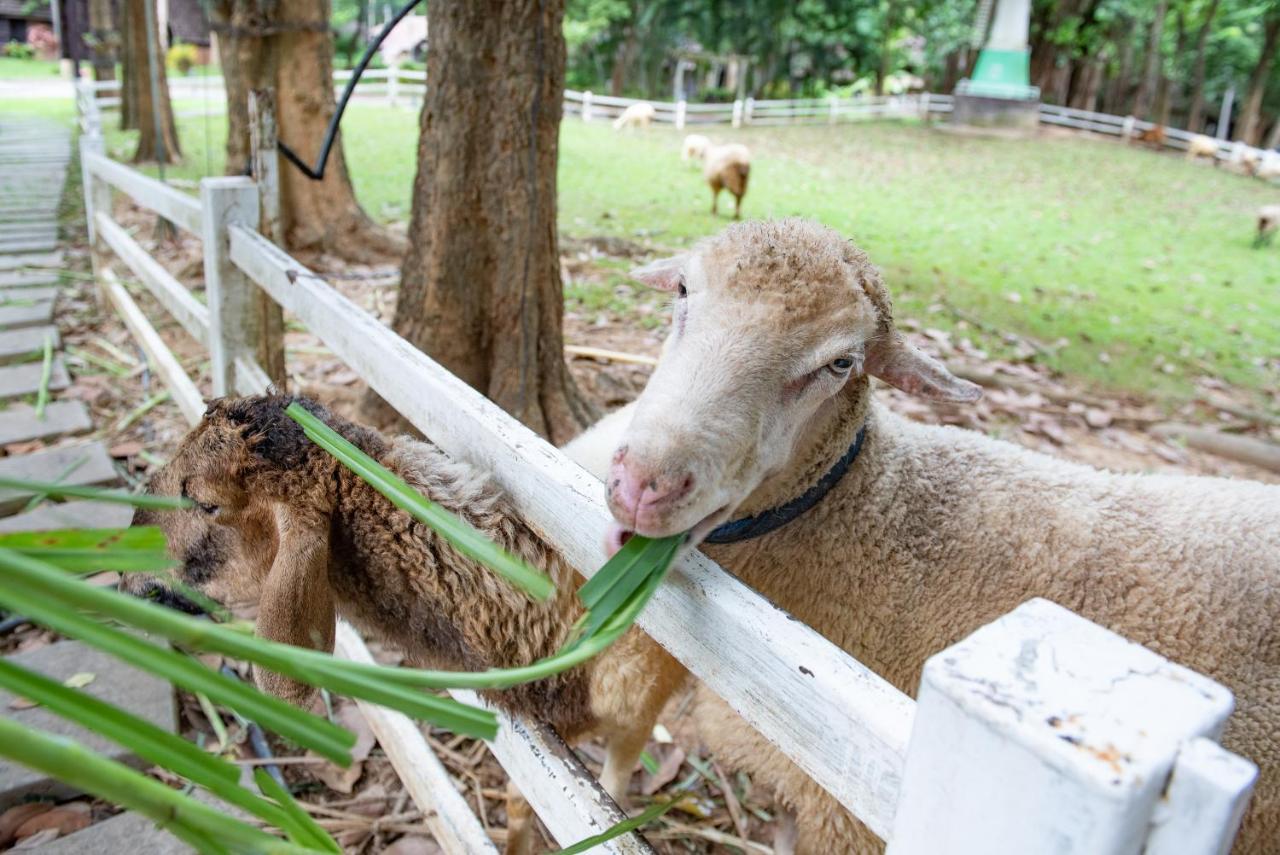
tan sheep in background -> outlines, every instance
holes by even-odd
[[[1272,240],[1276,231],[1280,229],[1280,204],[1275,205],[1266,205],[1259,208],[1257,214],[1257,230],[1253,245],[1256,248],[1269,244]]]
[[[718,199],[721,191],[727,189],[735,199],[734,218],[739,220],[742,199],[746,192],[750,171],[751,154],[748,148],[741,144],[724,144],[705,148],[703,174],[712,192],[713,198],[711,214],[715,216],[718,212]]]
[[[1223,744],[1260,765],[1260,778],[1236,848],[1238,855],[1272,853],[1280,836],[1280,487],[1214,478],[1114,474],[1070,463],[974,432],[915,423],[874,402],[871,376],[925,398],[965,402],[980,391],[906,343],[895,329],[890,296],[866,255],[836,233],[813,222],[785,220],[736,224],[681,257],[653,263],[633,272],[642,282],[676,293],[677,324],[639,401],[607,417],[565,450],[603,479],[616,524],[614,545],[627,529],[654,536],[692,530],[696,541],[725,521],[757,515],[800,497],[859,442],[855,460],[833,489],[803,515],[756,539],[702,546],[711,558],[907,693],[916,693],[925,659],[1036,596],[1050,599],[1232,689],[1238,705],[1225,730]],[[711,693],[700,689],[697,711],[701,735],[722,763],[747,772],[796,813],[799,853],[877,852],[882,846],[852,815]]]
[[[548,602],[536,603],[488,570],[463,557],[433,531],[400,510],[304,436],[283,410],[293,399],[281,396],[218,400],[149,483],[151,493],[189,496],[198,508],[179,512],[139,511],[134,522],[162,527],[183,581],[215,599],[258,603],[257,634],[275,641],[332,651],[337,616],[405,652],[411,666],[473,671],[526,665],[559,650],[582,611],[575,593],[579,581],[572,569],[529,530],[486,476],[445,456],[436,446],[402,437],[392,440],[331,415],[313,402],[302,404],[418,490],[550,576],[557,588]],[[549,721],[565,739],[578,740],[597,734],[608,737],[608,754],[601,782],[620,801],[662,704],[684,676],[680,666],[638,629],[633,629],[604,653],[580,667],[540,681],[481,694],[512,714]],[[528,805],[517,799],[510,806],[508,852],[530,853],[534,843]],[[255,680],[265,691],[304,704],[314,693],[310,687],[255,668]],[[128,591],[177,599],[154,579],[130,574],[122,585]]]
[[[1196,135],[1189,140],[1185,159],[1193,161],[1201,157],[1207,157],[1211,159],[1216,167],[1220,164],[1217,156],[1219,148],[1219,141],[1204,135]]]
[[[616,131],[627,127],[648,128],[654,119],[656,112],[654,106],[646,102],[640,102],[629,105],[615,120],[612,125]]]
[[[706,151],[712,144],[710,140],[705,136],[700,134],[689,134],[683,139],[681,157],[682,161],[687,161],[691,159],[701,159],[705,156]]]

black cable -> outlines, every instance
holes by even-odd
[[[373,55],[391,31],[422,0],[407,0],[364,52],[341,96],[329,124],[314,169],[305,163],[299,156],[282,141],[277,141],[278,149],[283,156],[309,178],[316,181],[323,180],[328,158],[334,142],[340,121],[356,86],[371,60]]]

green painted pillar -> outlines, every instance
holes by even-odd
[[[1028,36],[1030,9],[1030,0],[996,0],[996,9],[989,37],[978,58],[973,75],[968,82],[966,90],[970,94],[987,97],[1019,99],[1038,99],[1039,91],[1029,85],[1029,61]]]

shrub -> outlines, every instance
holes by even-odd
[[[18,42],[10,42],[3,47],[3,56],[16,59],[33,59],[35,55],[35,49],[31,45]]]
[[[183,43],[178,43],[169,48],[166,58],[166,63],[168,67],[183,75],[187,75],[198,62],[198,53],[195,45]]]

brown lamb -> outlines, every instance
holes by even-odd
[[[580,611],[574,570],[523,523],[497,488],[481,472],[449,458],[432,444],[405,438],[390,439],[339,418],[312,402],[280,395],[217,400],[149,483],[151,493],[188,496],[196,505],[189,511],[139,511],[134,523],[160,525],[184,582],[216,600],[258,603],[257,634],[275,641],[332,651],[336,618],[343,617],[365,632],[403,650],[412,666],[473,671],[526,665],[560,649]],[[511,714],[547,720],[569,741],[601,734],[609,738],[603,785],[620,800],[662,703],[684,675],[676,662],[636,628],[593,661],[541,681],[481,694]],[[535,602],[486,569],[459,554],[433,530],[411,518],[308,439],[284,410],[294,399],[421,492],[550,576],[557,588],[547,602]],[[529,852],[534,842],[528,806],[518,801],[511,805],[507,852]],[[258,668],[254,680],[265,690],[301,705],[312,697],[312,688]],[[130,575],[125,582],[130,592],[177,599],[154,579]]]

